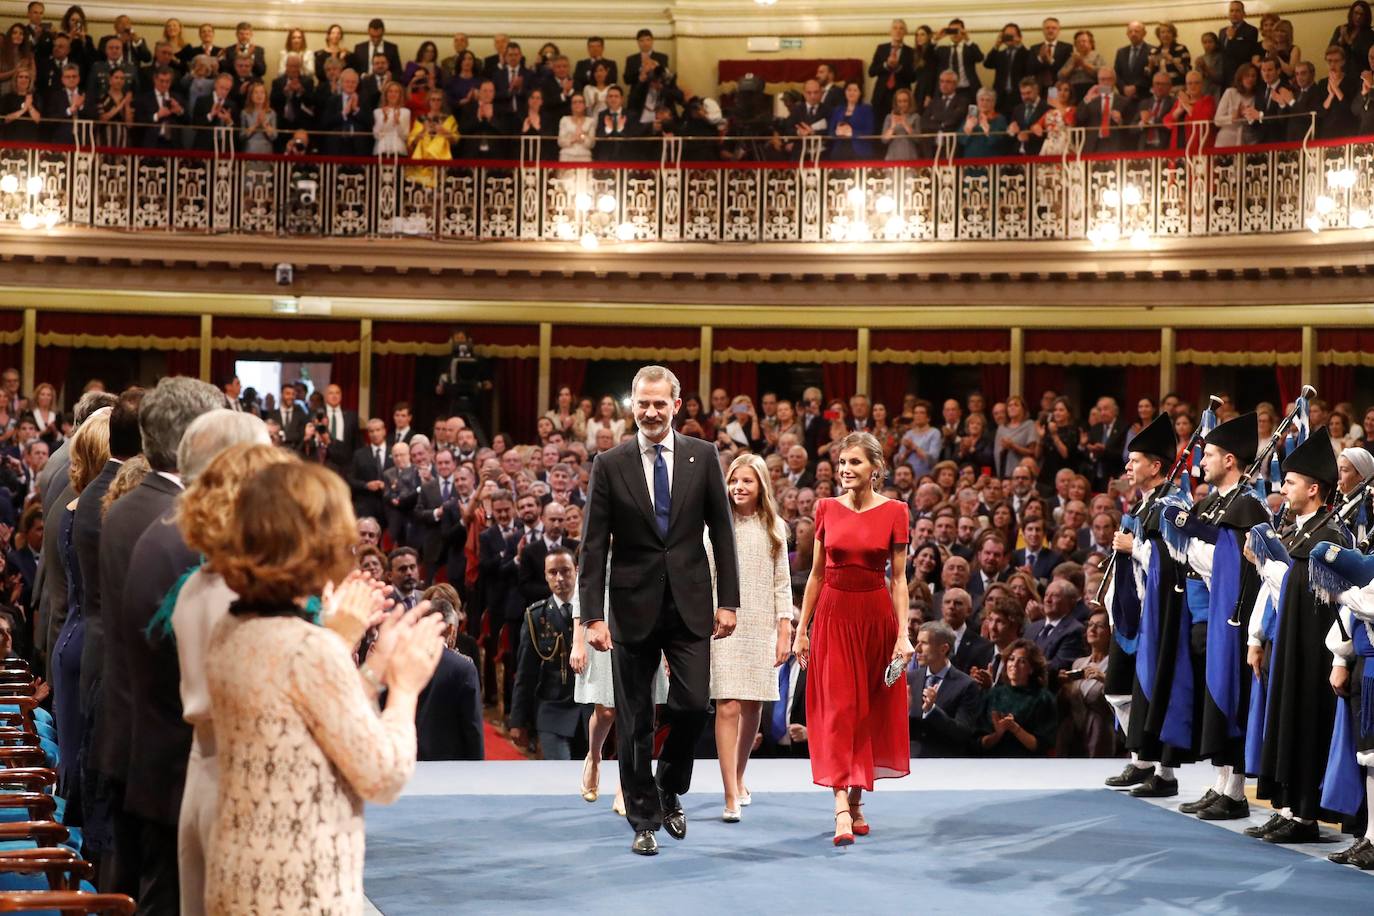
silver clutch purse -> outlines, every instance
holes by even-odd
[[[896,657],[890,662],[885,669],[883,677],[885,685],[889,687],[895,685],[900,678],[906,666],[905,661],[900,657]]]

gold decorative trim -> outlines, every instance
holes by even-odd
[[[1328,351],[1317,354],[1317,362],[1319,366],[1358,367],[1374,367],[1374,353],[1364,352],[1334,351]]]
[[[473,347],[476,355],[489,358],[514,358],[537,359],[539,355],[539,348],[538,344],[526,345],[486,345],[478,344]],[[447,344],[439,355],[446,355],[452,351]]]
[[[869,359],[872,364],[937,365],[1006,365],[1010,363],[1010,352],[1006,350],[966,351],[931,351],[884,348],[870,351]]]
[[[360,351],[360,342],[356,340],[327,341],[323,340],[289,340],[283,339],[221,337],[214,339],[213,350],[254,351],[268,353],[286,353],[333,354],[356,353]]]
[[[374,341],[372,351],[374,355],[443,356],[451,353],[451,345],[447,343],[438,343],[407,341]],[[484,351],[487,347],[477,346],[478,351]]]
[[[0,345],[14,345],[22,342],[24,336],[22,328],[11,331],[0,332]]]
[[[1299,352],[1290,352],[1277,353],[1273,351],[1241,352],[1208,351],[1189,349],[1179,349],[1176,354],[1176,364],[1196,364],[1206,366],[1250,367],[1271,365],[1286,366],[1301,366],[1303,355]]]
[[[715,363],[734,362],[802,363],[842,363],[857,362],[858,354],[855,348],[836,350],[810,350],[782,349],[778,350],[722,348],[714,351],[712,358]]]
[[[551,346],[550,351],[551,358],[598,360],[611,360],[686,361],[695,361],[700,359],[700,347],[693,347],[660,349],[640,347],[561,346]]]
[[[112,349],[166,350],[175,351],[198,350],[200,346],[200,337],[164,337],[148,335],[114,335],[70,334],[54,332],[41,332],[36,335],[36,344],[41,347],[55,347],[97,349],[107,350]],[[22,332],[7,332],[14,335],[15,342],[22,338]]]
[[[1109,367],[1144,366],[1157,366],[1160,362],[1160,354],[1156,352],[1087,352],[1083,351],[1065,352],[1046,350],[1026,351],[1024,359],[1026,365]]]

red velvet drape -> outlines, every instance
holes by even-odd
[[[1148,366],[1128,366],[1125,370],[1125,395],[1127,403],[1122,405],[1123,416],[1135,416],[1134,406],[1141,398],[1149,398],[1154,401],[1158,402],[1160,373],[1158,365]]]
[[[37,347],[35,351],[35,374],[34,385],[44,382],[52,384],[62,393],[66,381],[72,350],[66,347]]]
[[[757,364],[750,362],[717,362],[712,365],[712,388],[723,388],[732,397],[739,394],[745,394],[756,400],[758,395],[758,381]],[[708,393],[702,392],[701,395],[704,401]]]
[[[237,356],[235,351],[227,349],[212,349],[211,356],[211,384],[221,385],[227,381],[235,371]],[[258,392],[259,396],[264,396],[269,392]]]
[[[1176,366],[1174,391],[1184,400],[1192,404],[1197,404],[1202,385],[1202,366],[1190,363],[1181,363]]]
[[[12,344],[0,344],[0,369],[19,368],[22,362],[22,340]],[[22,329],[23,315],[21,311],[0,311],[0,332],[18,332]],[[22,386],[31,391],[35,381],[31,379],[23,379]]]
[[[413,404],[415,397],[415,378],[417,357],[409,354],[385,354],[374,357],[372,396],[372,413],[383,418],[387,423],[389,429],[392,425],[391,417],[394,405],[403,401]]]
[[[1301,365],[1293,366],[1275,366],[1276,379],[1282,403],[1278,406],[1281,411],[1285,409],[1284,405],[1291,403],[1298,397],[1303,383]],[[1329,398],[1327,403],[1334,404]]]
[[[890,419],[899,416],[904,397],[909,390],[910,368],[909,364],[889,363],[877,363],[870,366],[870,380],[871,396],[875,403],[883,403],[887,408]]]
[[[823,382],[823,390],[827,400],[838,399],[848,403],[849,398],[856,394],[857,368],[855,363],[847,362],[834,363],[829,362],[822,364]]]
[[[493,375],[495,392],[500,404],[500,420],[499,429],[488,431],[493,434],[497,431],[511,433],[519,443],[535,441],[538,398],[538,359],[509,357],[495,360]]]
[[[980,380],[980,385],[986,401],[990,405],[1005,399],[1009,395],[1010,373],[1009,366],[1004,364],[985,364],[981,367]]]
[[[550,380],[551,384],[550,403],[555,403],[558,390],[564,386],[570,387],[575,397],[586,396],[595,398],[596,394],[589,394],[583,390],[585,384],[587,361],[583,359],[558,358],[550,360]]]
[[[1039,364],[1025,365],[1023,385],[1024,397],[1034,413],[1037,409],[1041,395],[1046,390],[1053,390],[1058,393],[1063,393],[1066,374],[1065,367]]]
[[[343,408],[356,411],[359,403],[359,355],[356,351],[350,353],[337,353],[333,355],[331,369],[331,383],[339,385],[343,391]]]
[[[166,359],[167,366],[166,371],[167,376],[181,376],[195,378],[199,378],[200,354],[198,350],[167,350]]]
[[[1354,395],[1355,367],[1328,365],[1319,367],[1317,387],[1319,396],[1332,405],[1351,400]],[[1358,422],[1358,419],[1352,418],[1352,422]]]

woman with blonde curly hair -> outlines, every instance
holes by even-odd
[[[731,504],[741,592],[736,629],[731,635],[714,643],[711,652],[711,695],[716,704],[715,733],[725,797],[724,821],[738,822],[741,806],[749,804],[749,795],[743,784],[744,773],[759,727],[763,701],[780,701],[785,712],[787,696],[781,696],[777,668],[790,656],[792,609],[786,526],[778,512],[765,462],[757,454],[743,454],[733,460],[726,474],[726,490]]]
[[[388,603],[381,588],[351,573],[357,533],[348,488],[335,472],[317,465],[292,463],[267,466],[240,485],[229,527],[212,565],[237,598],[211,633],[205,664],[220,767],[219,809],[211,836],[203,910],[207,912],[359,912],[363,909],[364,802],[389,802],[397,796],[414,769],[417,751],[415,721],[418,695],[431,678],[441,653],[443,620],[422,603],[383,622],[361,676],[350,655],[372,621],[381,617]],[[334,632],[309,622],[306,606],[310,596],[324,594]],[[376,698],[384,687],[388,692],[386,709],[378,714]]]

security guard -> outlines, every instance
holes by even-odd
[[[574,606],[577,600],[576,563],[572,553],[564,547],[554,547],[544,559],[544,576],[551,592],[550,597],[532,604],[526,609],[519,637],[510,734],[517,743],[525,743],[532,724],[537,731],[543,759],[572,760],[573,744],[582,732],[582,710],[574,699],[574,675],[570,666]]]

